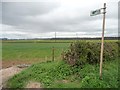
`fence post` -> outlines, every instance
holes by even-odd
[[[45,58],[46,62],[48,59],[47,55]]]
[[[54,46],[52,49],[52,61],[54,61]]]

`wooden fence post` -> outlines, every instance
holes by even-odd
[[[54,46],[52,49],[52,61],[54,61]]]

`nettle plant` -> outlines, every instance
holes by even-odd
[[[85,42],[79,41],[77,42],[75,42],[71,44],[68,51],[62,53],[62,56],[63,60],[64,60],[69,64],[72,66],[78,65],[76,66],[82,66],[86,63],[93,64],[99,63],[100,59],[100,51],[101,43],[97,42],[89,42],[83,41]],[[103,59],[104,57],[103,61],[112,60],[114,60],[117,56],[118,50],[117,46],[118,48],[118,44],[115,42],[105,42],[104,45],[104,50]]]

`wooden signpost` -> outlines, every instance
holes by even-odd
[[[100,79],[102,79],[102,70],[103,58],[104,44],[104,37],[105,25],[105,21],[106,7],[106,3],[104,3],[104,7],[103,8],[92,11],[91,10],[90,16],[94,16],[99,14],[103,14],[103,21],[102,32],[102,36],[101,47],[100,60]],[[100,11],[103,10],[103,12]]]

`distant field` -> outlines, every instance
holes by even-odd
[[[1,42],[6,43],[55,43],[53,42],[58,43],[71,43],[77,41],[82,41],[95,42],[101,42],[101,40],[79,40],[73,39],[75,40],[4,40]],[[118,41],[119,40],[104,40],[110,42]]]
[[[69,45],[69,43],[65,44],[67,43],[3,43],[3,48],[2,46],[3,52],[3,61],[6,60],[13,60],[26,59],[24,60],[37,59],[49,57],[47,58],[51,59],[52,51],[53,46],[55,49],[55,57],[57,57],[61,54],[62,50],[68,49],[67,48]]]
[[[17,41],[13,43],[9,42],[10,43],[6,43],[6,41],[2,43],[2,55],[3,67],[8,67],[12,65],[17,64],[28,63],[28,64],[46,61],[51,60],[52,60],[52,50],[53,46],[55,49],[54,53],[55,52],[54,56],[55,54],[55,60],[61,57],[61,52],[66,49],[68,48],[66,47],[68,47],[70,43],[19,43],[21,42],[17,43],[15,43],[19,41]]]
[[[1,42],[5,42],[10,43],[8,42],[13,43],[51,43],[56,42],[57,43],[61,42],[64,43],[68,43],[76,41],[77,40],[4,40]]]
[[[64,49],[64,51],[67,50],[70,44],[71,43],[77,41],[75,40],[56,40],[56,43],[55,40],[3,40],[2,43],[2,55],[3,67],[6,66],[4,67],[8,66],[21,63],[35,63],[39,62],[44,61],[52,60],[52,49],[54,46],[55,50],[55,60],[60,59],[61,57],[61,53]],[[86,41],[91,42],[102,42],[99,40],[86,40]],[[118,40],[105,40],[108,42],[113,42]],[[84,42],[85,40],[80,40]],[[11,65],[8,65],[9,64]]]

